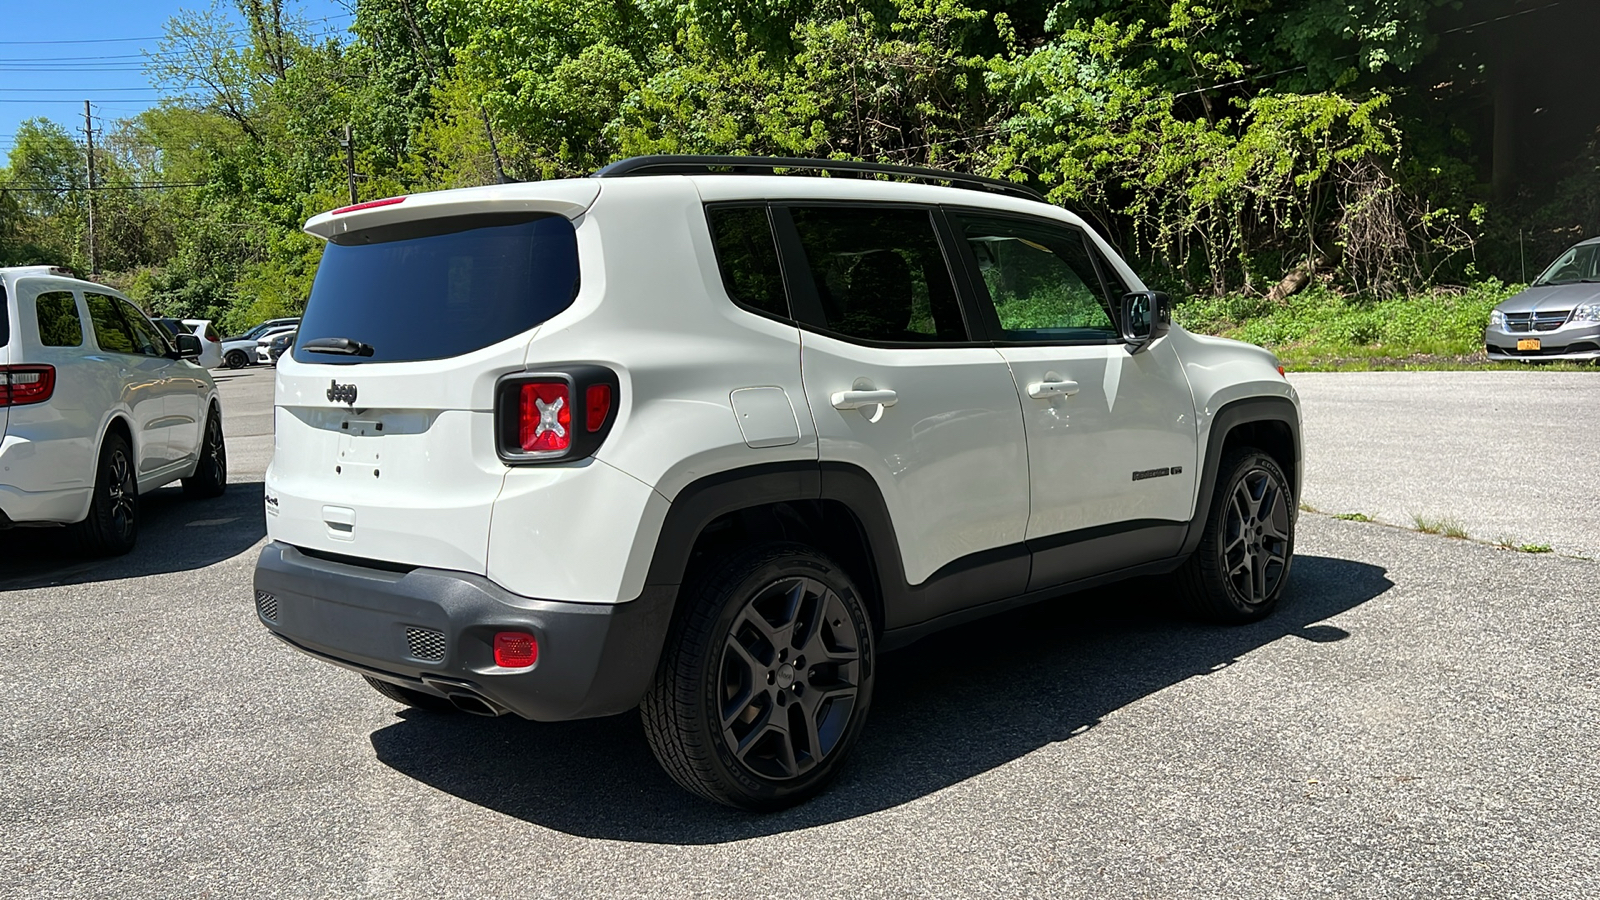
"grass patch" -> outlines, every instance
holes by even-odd
[[[1525,543],[1515,548],[1520,552],[1535,554],[1549,553],[1554,550],[1550,545],[1546,544]]]
[[[1464,539],[1470,537],[1465,529],[1455,520],[1447,517],[1434,519],[1413,513],[1412,517],[1415,530],[1425,533],[1440,535],[1451,538]]]
[[[1371,522],[1373,519],[1362,513],[1357,512],[1336,514],[1333,517],[1341,520],[1359,522]]]
[[[1176,305],[1174,319],[1190,331],[1238,339],[1272,349],[1288,369],[1300,371],[1426,370],[1477,369],[1527,371],[1531,366],[1517,362],[1490,362],[1483,350],[1483,331],[1492,308],[1524,287],[1489,280],[1464,289],[1438,289],[1415,295],[1379,300],[1345,296],[1320,284],[1275,305],[1258,296],[1195,297]],[[1594,364],[1570,363],[1539,363],[1538,370],[1598,371]]]

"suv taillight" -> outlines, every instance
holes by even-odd
[[[53,394],[55,379],[55,367],[48,365],[17,365],[13,366],[0,366],[0,407],[19,406],[47,402]]]
[[[615,418],[619,386],[617,375],[606,367],[576,364],[539,372],[519,373],[504,377],[496,387],[495,413],[497,453],[504,462],[514,465],[550,463],[584,458],[596,452]]]

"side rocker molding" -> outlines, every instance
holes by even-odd
[[[1285,424],[1292,437],[1292,459],[1285,468],[1297,503],[1299,499],[1303,462],[1302,440],[1298,410],[1290,398],[1278,396],[1244,398],[1228,403],[1214,415],[1210,427],[1193,516],[1180,552],[1182,558],[1193,553],[1204,533],[1206,517],[1210,509],[1221,456],[1228,434],[1235,428],[1257,422],[1277,422]]]

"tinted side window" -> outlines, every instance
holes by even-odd
[[[1111,306],[1095,267],[1084,235],[1078,229],[1046,223],[958,214],[954,217],[974,256],[988,296],[999,321],[1003,339],[1025,341],[1105,341],[1119,337],[1110,312]]]
[[[730,297],[743,306],[781,318],[788,318],[790,314],[775,241],[766,208],[762,206],[726,207],[709,207],[707,214],[723,283]]]
[[[85,299],[98,346],[102,351],[133,354],[141,352],[130,328],[116,309],[114,298],[96,293],[85,293]]]
[[[145,317],[143,313],[130,303],[119,298],[116,301],[118,308],[131,327],[139,353],[149,356],[164,356],[168,353],[169,343],[164,334]]]
[[[51,347],[74,347],[82,345],[82,322],[73,292],[68,291],[50,291],[38,295],[35,299],[35,309],[41,345]]]
[[[790,209],[826,321],[819,326],[847,337],[879,341],[947,342],[968,340],[954,285],[927,210],[891,207],[795,207]]]

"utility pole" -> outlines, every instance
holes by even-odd
[[[88,190],[87,242],[91,274],[98,274],[98,265],[95,229],[95,168],[92,118],[90,100],[84,100],[84,107],[87,156]]]
[[[346,162],[349,190],[350,205],[358,204],[357,186],[354,157],[353,136],[351,125],[346,122],[343,138],[340,142],[346,153]]]

